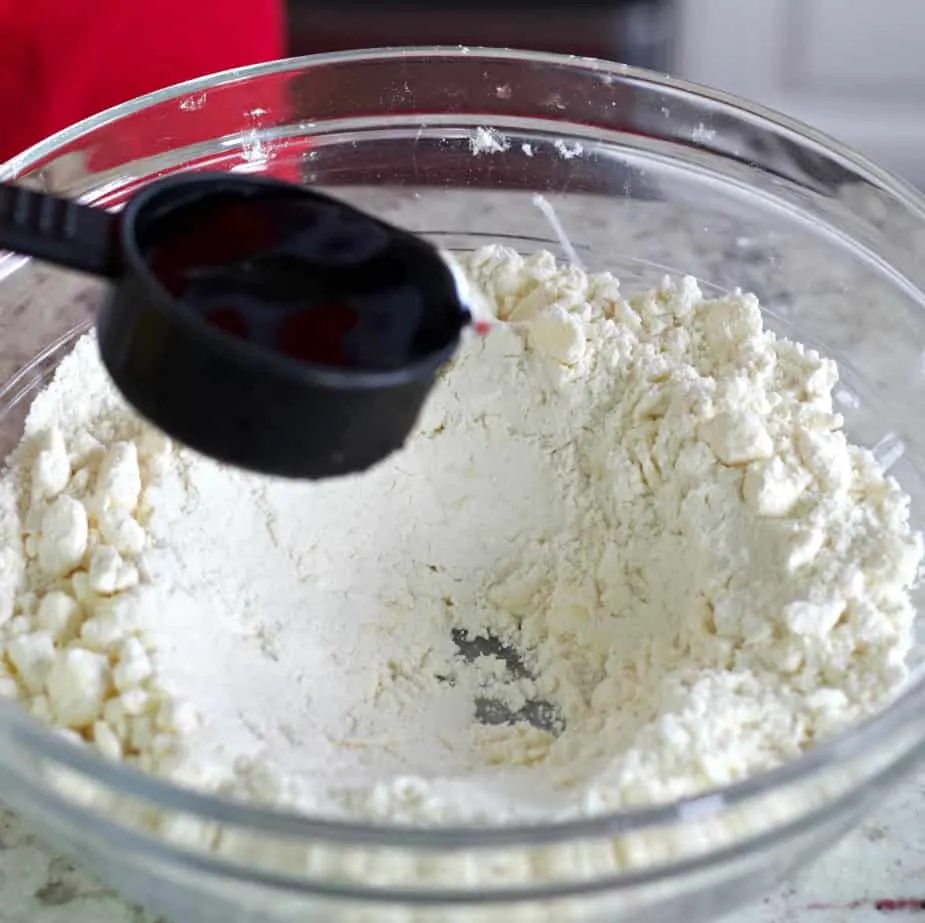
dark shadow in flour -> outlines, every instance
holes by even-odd
[[[475,700],[475,717],[478,722],[488,726],[509,725],[519,723],[526,723],[538,729],[557,735],[564,729],[564,721],[555,705],[545,700],[532,700],[515,710],[501,700],[490,696],[477,696]],[[525,664],[523,656],[510,642],[505,641],[490,633],[472,636],[468,631],[461,629],[452,629],[452,639],[461,657],[469,664],[482,656],[493,657],[503,662],[512,682],[521,679],[532,678],[532,674]],[[451,682],[450,678],[438,677],[442,681]]]

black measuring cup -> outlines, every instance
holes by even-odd
[[[99,310],[96,326],[101,359],[120,392],[141,414],[178,441],[228,464],[272,475],[315,479],[363,471],[401,447],[412,429],[440,368],[452,355],[471,317],[457,275],[431,244],[325,194],[276,180],[230,174],[196,173],[168,177],[148,184],[117,214],[15,186],[0,184],[0,246],[110,279],[113,283]]]

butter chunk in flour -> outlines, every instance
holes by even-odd
[[[764,330],[758,303],[746,294],[706,300],[692,278],[627,297],[613,277],[492,246],[463,257],[460,264],[499,318],[490,336],[468,340],[439,382],[408,448],[361,476],[315,484],[269,480],[223,467],[166,441],[136,417],[110,386],[90,336],[82,340],[35,402],[1,485],[0,689],[74,742],[183,783],[293,810],[420,823],[485,822],[572,816],[674,799],[766,771],[883,706],[903,684],[914,613],[908,595],[922,556],[921,539],[909,529],[908,499],[868,452],[847,443],[830,398],[837,376],[833,362]]]

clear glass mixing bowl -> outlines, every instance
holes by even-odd
[[[925,397],[925,201],[915,191],[815,131],[728,96],[615,64],[538,54],[460,48],[376,50],[287,61],[195,81],[104,113],[39,145],[0,169],[0,177],[115,206],[143,183],[173,171],[209,168],[267,173],[316,183],[456,250],[498,240],[526,251],[545,246],[563,255],[558,234],[532,197],[541,192],[585,264],[617,271],[629,288],[656,283],[666,271],[696,274],[708,287],[753,289],[764,300],[769,325],[839,359],[844,377],[837,396],[851,438],[874,448],[910,492],[918,525],[925,510],[925,429],[918,424]],[[254,921],[623,920],[697,923],[749,899],[806,863],[849,828],[925,753],[925,678],[918,666],[907,692],[879,717],[774,772],[688,802],[558,825],[491,829],[416,829],[333,822],[261,810],[186,791],[103,761],[48,734],[10,705],[0,710],[0,791],[7,803],[127,894],[184,923]],[[0,257],[0,448],[13,448],[28,402],[92,317],[99,287],[85,279],[4,254]]]

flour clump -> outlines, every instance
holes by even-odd
[[[489,822],[584,815],[677,799],[772,768],[884,706],[904,683],[914,615],[909,596],[922,556],[921,538],[909,528],[909,499],[866,450],[849,445],[831,401],[838,374],[833,362],[765,330],[757,301],[744,293],[706,299],[692,278],[628,296],[613,277],[491,245],[459,260],[499,319],[489,337],[469,339],[440,378],[409,446],[362,476],[315,484],[276,480],[234,471],[175,445],[138,418],[110,385],[90,335],[82,339],[33,406],[0,488],[0,689],[71,740],[186,785],[298,811],[418,823]]]

